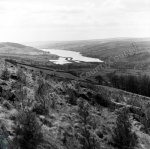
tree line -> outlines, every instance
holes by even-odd
[[[108,75],[109,80],[112,86],[116,88],[124,90],[130,92],[150,97],[150,77],[147,75],[142,75],[144,76],[140,75],[141,76],[125,75],[127,76],[122,75],[118,76],[120,75],[112,74],[112,73]]]

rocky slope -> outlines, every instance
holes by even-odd
[[[6,71],[2,70],[0,82],[0,133],[5,141],[3,145],[5,145],[12,149],[18,147],[25,149],[27,144],[31,149],[81,149],[115,149],[117,145],[115,147],[113,138],[118,116],[123,109],[128,109],[127,115],[129,116],[128,123],[121,119],[121,126],[131,123],[131,130],[137,137],[136,141],[135,149],[149,149],[150,147],[149,123],[148,122],[150,118],[148,114],[149,109],[150,99],[145,97],[104,86],[94,85],[89,83],[69,80],[53,75],[40,74],[40,72],[33,72],[23,69],[21,70],[16,67],[8,67]],[[127,130],[122,127],[122,129],[117,128],[117,133],[126,134],[124,137],[124,142],[127,141],[127,137],[128,135]],[[123,148],[129,149],[132,146],[125,146],[130,143],[124,144],[120,142]],[[31,136],[26,138],[26,133],[32,134]],[[25,142],[23,147],[21,142]],[[31,137],[35,135],[37,137]]]

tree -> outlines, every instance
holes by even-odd
[[[102,76],[99,75],[94,78],[97,80],[99,85],[101,85],[103,83],[103,79]]]
[[[66,92],[69,96],[68,99],[68,103],[72,105],[76,105],[77,103],[77,94],[75,90],[69,88],[69,89],[66,90]]]
[[[94,123],[93,116],[91,116],[90,111],[90,105],[82,99],[83,100],[78,100],[78,123],[79,127],[78,130],[79,138],[78,136],[79,140],[79,141],[82,147],[80,148],[83,149],[99,149],[100,147],[100,145],[98,137],[94,132],[94,127],[96,124]]]
[[[25,111],[20,114],[19,115],[17,119],[16,125],[14,129],[15,135],[14,141],[14,145],[20,147],[19,149],[37,149],[38,145],[40,145],[41,144],[43,140],[43,136],[41,126],[38,121],[35,113],[33,113],[30,111]]]
[[[26,85],[26,83],[27,79],[25,74],[20,68],[17,72],[17,74],[16,74],[19,82],[25,85]]]
[[[56,101],[57,101],[54,95],[52,95],[50,91],[51,87],[49,83],[48,83],[44,80],[38,80],[38,86],[39,87],[35,88],[35,98],[37,102],[33,108],[33,111],[37,113],[35,114],[41,114],[48,115],[51,107],[52,108],[54,109],[56,106]]]
[[[132,133],[131,127],[132,127],[130,122],[129,119],[128,111],[125,109],[123,109],[118,116],[116,122],[116,127],[114,129],[113,138],[112,136],[113,140],[113,146],[117,147],[119,149],[130,149],[128,148],[132,149],[136,146],[137,142],[137,137],[135,133],[133,131]]]

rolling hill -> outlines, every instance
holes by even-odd
[[[58,41],[50,42],[40,42],[28,43],[28,45],[33,46],[37,48],[42,48],[59,49],[68,50],[80,52],[85,56],[93,57],[103,59],[105,60],[111,56],[119,56],[117,55],[124,53],[122,52],[128,51],[133,48],[137,51],[140,51],[140,53],[147,52],[149,53],[150,49],[150,38],[114,38],[110,39],[90,40],[70,41],[62,41],[56,42]]]
[[[44,52],[35,48],[31,47],[16,43],[7,42],[3,42],[1,43],[0,44],[0,54],[23,54],[36,55],[41,54]]]

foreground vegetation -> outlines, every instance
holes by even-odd
[[[73,81],[69,79],[61,78],[56,75],[47,75],[38,71],[32,71],[23,68],[11,67],[8,65],[3,65],[3,69],[1,69],[0,86],[0,148],[6,146],[10,149],[117,149],[148,149],[150,141],[149,137],[150,134],[149,99],[109,87],[98,85],[94,85],[93,83],[78,81]],[[96,77],[100,84],[104,82],[100,77]]]

